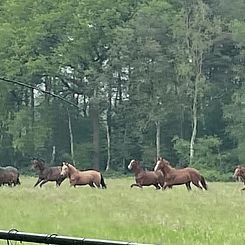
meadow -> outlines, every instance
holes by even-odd
[[[239,192],[243,186],[242,182],[226,183],[209,183],[209,191],[201,191],[194,187],[192,192],[187,192],[184,186],[178,186],[166,191],[157,191],[152,187],[147,187],[141,190],[137,188],[130,189],[130,184],[134,182],[134,178],[112,179],[106,179],[108,190],[93,189],[86,187],[69,188],[68,179],[63,182],[60,188],[56,188],[54,183],[49,182],[41,188],[32,188],[37,178],[21,176],[22,185],[14,188],[0,187],[0,230],[7,230],[14,228],[20,231],[50,234],[55,233],[60,235],[102,239],[117,240],[165,245],[202,244],[245,244],[245,234],[244,230],[245,224],[244,210],[245,204],[245,193]],[[0,241],[0,244],[6,244],[6,241]]]

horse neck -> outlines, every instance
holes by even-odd
[[[46,168],[47,170],[47,166],[43,163],[40,162],[38,165],[38,170],[41,174]]]
[[[164,164],[162,168],[162,169],[166,174],[172,171],[173,170],[175,170],[175,168],[174,168],[169,165],[164,163]]]
[[[68,166],[69,171],[68,172],[68,177],[69,177],[75,173],[79,171],[75,168],[75,167],[70,164]]]
[[[133,171],[135,175],[139,175],[142,171],[143,172],[145,171],[139,166],[135,166],[137,167],[134,167]]]

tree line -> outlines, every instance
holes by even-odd
[[[96,0],[55,0],[51,1],[25,0],[2,0],[0,4],[0,77],[30,85],[26,87],[0,80],[0,165],[12,164],[21,168],[28,167],[31,157],[39,157],[51,164],[65,160],[74,162],[79,167],[124,171],[130,159],[140,159],[145,167],[151,168],[155,157],[163,156],[176,165],[181,167],[189,165],[220,173],[231,171],[234,166],[245,161],[245,135],[244,85],[245,5],[243,0],[219,0],[215,1],[205,0]],[[48,95],[53,93],[64,100]],[[67,104],[65,100],[75,105]]]

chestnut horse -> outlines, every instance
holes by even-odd
[[[91,170],[81,171],[77,169],[72,165],[68,163],[63,162],[62,170],[61,172],[61,176],[68,176],[70,183],[70,185],[75,187],[78,185],[87,185],[87,184],[91,187],[103,188],[107,188],[102,175],[99,171],[93,170]]]
[[[32,161],[32,169],[33,169],[37,172],[39,176],[37,181],[34,186],[35,187],[40,184],[40,187],[43,187],[41,186],[49,181],[55,181],[57,187],[60,186],[67,176],[61,176],[61,166],[56,166],[50,167],[46,166],[44,161],[43,160],[35,159],[33,160]]]
[[[232,176],[236,177],[240,177],[240,178],[244,184],[245,186],[245,167],[238,165],[235,170],[234,173],[234,175]],[[240,190],[243,191],[245,190],[245,189],[245,187]]]
[[[135,175],[135,179],[136,183],[131,185],[131,189],[134,185],[135,186],[142,188],[144,186],[148,186],[153,185],[157,188],[155,189],[161,189],[159,188],[163,187],[164,181],[164,177],[162,172],[160,171],[147,171],[143,170],[140,166],[140,162],[137,160],[131,160],[131,161],[128,166],[128,169],[133,171]]]
[[[164,182],[163,189],[165,189],[174,185],[180,185],[185,184],[187,188],[188,191],[192,190],[191,189],[191,185],[189,184],[193,183],[198,188],[207,190],[207,184],[203,176],[196,169],[192,168],[174,169],[176,168],[171,167],[170,163],[166,160],[162,158],[159,158],[156,164],[154,169],[155,171],[160,170],[163,172],[164,176]]]

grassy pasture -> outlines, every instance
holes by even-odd
[[[240,192],[243,183],[210,183],[208,192],[200,191],[194,187],[192,192],[188,193],[183,185],[166,191],[155,191],[153,187],[147,187],[142,190],[137,188],[129,189],[130,184],[134,182],[134,178],[116,179],[106,179],[108,190],[99,190],[86,187],[70,188],[67,180],[57,189],[53,183],[48,183],[41,188],[33,188],[36,179],[31,177],[21,177],[22,185],[15,188],[0,187],[0,229],[7,230],[14,228],[20,231],[39,233],[56,233],[60,235],[74,236],[90,238],[117,240],[168,245],[199,244],[245,244],[245,216],[244,212],[245,202],[245,193]],[[6,241],[0,241],[0,244],[6,244]]]

